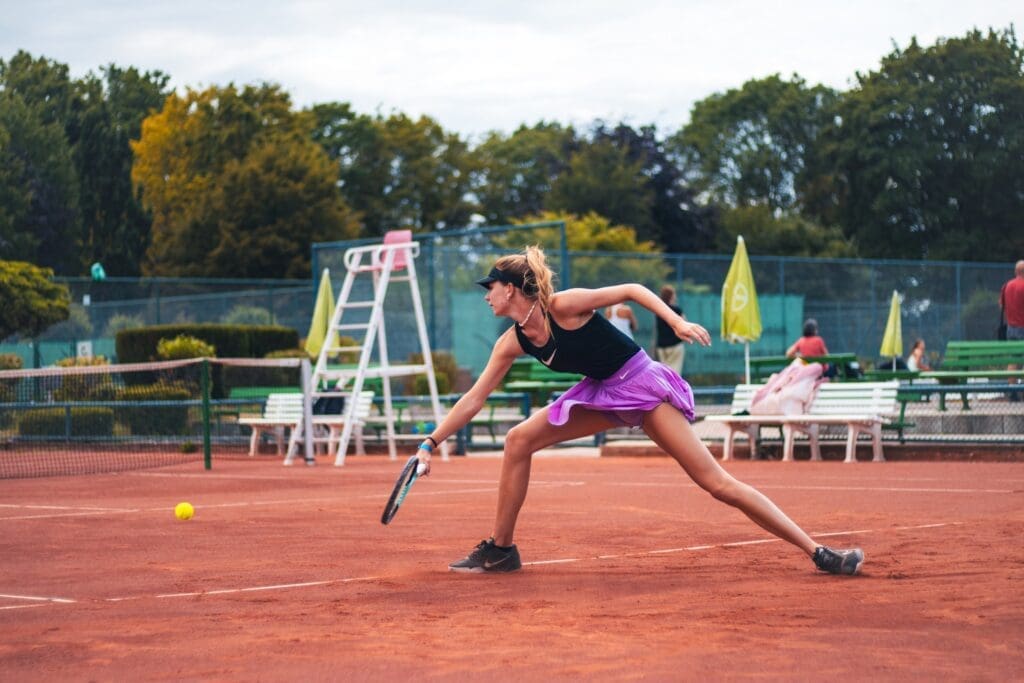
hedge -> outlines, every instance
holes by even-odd
[[[262,358],[272,351],[297,348],[299,343],[298,332],[293,328],[270,325],[233,325],[209,323],[196,324],[178,324],[158,325],[122,330],[117,333],[115,347],[119,363],[147,362],[157,360],[157,345],[161,339],[170,339],[183,335],[194,337],[214,346],[219,357],[226,358]]]
[[[27,410],[18,417],[18,433],[23,436],[44,436],[58,438],[64,438],[66,434],[66,408],[48,408]],[[111,408],[95,407],[72,407],[70,411],[71,415],[70,436],[83,437],[109,437],[113,435],[114,421],[114,412]]]
[[[188,433],[189,406],[133,406],[116,409],[118,420],[126,425],[133,435],[179,435]],[[192,398],[192,393],[188,387],[181,384],[176,384],[160,382],[149,386],[129,386],[117,389],[116,400],[134,403],[145,401],[186,401]]]

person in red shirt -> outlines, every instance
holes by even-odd
[[[1000,296],[1000,306],[1007,324],[1006,341],[1024,341],[1024,260],[1019,260],[1015,266],[1015,277],[1004,284]],[[1015,401],[1021,401],[1021,393],[1014,392],[1010,394],[1010,400]],[[1022,367],[1018,364],[1010,364],[1008,370],[1017,370]],[[1019,382],[1019,378],[1008,378],[1009,383]]]
[[[1007,340],[1024,340],[1024,259],[1016,262],[1014,278],[1005,283],[1001,291],[999,303],[1004,313],[1004,317],[1007,323]]]
[[[786,352],[786,356],[791,358],[796,357],[815,357],[827,355],[829,353],[823,338],[818,335],[818,326],[816,320],[812,318],[807,320],[804,324],[803,331],[803,336],[796,341]]]

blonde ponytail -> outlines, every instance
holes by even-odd
[[[538,245],[526,246],[523,253],[502,257],[495,264],[496,268],[521,276],[523,280],[523,292],[527,297],[537,299],[541,309],[546,314],[549,308],[550,301],[554,293],[554,274],[547,264],[545,255],[542,248]],[[545,325],[549,324],[545,315]]]

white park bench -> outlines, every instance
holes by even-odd
[[[846,445],[845,462],[855,462],[858,435],[865,434],[871,439],[874,462],[884,461],[881,433],[883,425],[898,414],[897,392],[899,381],[882,382],[834,382],[821,385],[815,398],[803,415],[743,415],[735,414],[749,410],[752,397],[762,385],[741,384],[736,386],[730,415],[708,415],[704,421],[722,422],[728,430],[723,447],[723,460],[731,460],[733,456],[734,437],[738,433],[745,433],[753,446],[762,425],[780,425],[783,433],[783,461],[793,461],[795,435],[802,432],[808,436],[812,460],[821,460],[819,444],[819,428],[823,425],[845,425],[848,430]]]
[[[295,452],[299,440],[296,428],[302,418],[303,410],[303,393],[273,393],[268,395],[262,416],[243,416],[239,418],[238,423],[252,428],[249,452],[250,457],[256,455],[262,432],[273,430],[276,440],[278,456],[284,454],[284,439],[285,429],[290,431],[288,450],[289,457]],[[328,453],[333,455],[342,429],[345,423],[345,413],[336,415],[313,415],[314,444],[326,444]],[[356,442],[356,453],[364,454],[362,427],[370,411],[374,394],[372,391],[361,392],[358,400],[355,416],[357,423],[353,432]]]

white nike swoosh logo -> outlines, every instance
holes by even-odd
[[[541,359],[541,362],[546,365],[550,365],[554,358],[557,352],[557,349],[555,349],[547,360]]]
[[[619,376],[619,378],[620,380],[625,378],[629,373],[629,371],[628,371]]]
[[[509,556],[507,556],[495,562],[485,561],[483,565],[485,569],[489,569],[501,564],[507,560],[508,560]]]

